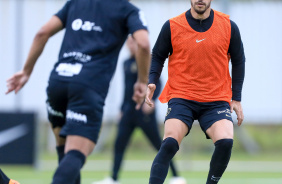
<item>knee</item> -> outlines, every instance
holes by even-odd
[[[233,146],[233,139],[221,139],[217,141],[214,143],[214,144],[216,148],[220,148],[226,150],[231,150]]]
[[[163,141],[160,149],[162,149],[166,151],[168,153],[175,153],[179,150],[179,146],[177,140],[171,137],[166,138],[164,141]]]

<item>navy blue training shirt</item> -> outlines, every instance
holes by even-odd
[[[232,66],[232,99],[237,101],[241,101],[241,97],[242,89],[245,73],[245,58],[244,49],[239,30],[238,26],[230,19],[231,27],[231,37],[230,42],[229,49],[228,53],[230,53]],[[173,50],[171,42],[171,36],[170,23],[168,19],[164,24],[160,33],[153,49],[152,56],[152,61],[149,80],[149,83],[153,83],[155,84],[158,80],[161,74],[166,58],[173,53]],[[189,24],[195,31],[200,32],[204,32],[208,30],[212,25],[214,17],[214,12],[212,9],[210,15],[207,19],[203,20],[194,19],[189,9],[186,13],[186,18]]]
[[[65,5],[56,15],[62,22],[66,31],[62,43],[58,61],[55,65],[50,77],[50,80],[56,80],[76,82],[80,83],[92,88],[103,97],[105,97],[108,91],[109,83],[115,70],[120,50],[126,39],[128,34],[132,34],[136,31],[142,29],[147,29],[143,13],[137,8],[126,0],[69,0]]]
[[[133,88],[138,76],[137,71],[137,65],[136,61],[134,57],[131,57],[125,61],[123,66],[124,68],[124,82],[125,86],[123,103],[121,109],[124,112],[135,110],[136,102],[133,101],[132,98],[134,92]],[[159,96],[161,89],[161,85],[160,81],[158,81],[156,87],[156,89],[152,98],[154,100]]]

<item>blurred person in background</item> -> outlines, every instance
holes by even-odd
[[[33,41],[28,57],[22,70],[13,75],[7,82],[7,94],[13,91],[16,93],[26,84],[31,74],[35,64],[42,52],[48,39],[61,30],[65,29],[65,33],[58,59],[50,75],[49,82],[47,89],[47,102],[48,117],[51,123],[56,139],[59,164],[54,174],[52,184],[67,184],[80,183],[80,171],[85,162],[86,158],[93,150],[97,142],[99,132],[101,127],[104,103],[108,90],[111,79],[115,70],[119,53],[127,37],[131,33],[138,46],[136,58],[138,67],[138,77],[134,87],[133,99],[137,102],[136,108],[139,108],[144,101],[148,81],[148,77],[150,62],[150,48],[147,27],[144,15],[139,9],[126,0],[69,0],[60,11],[53,16],[38,32]]]
[[[137,69],[136,58],[137,54],[138,46],[135,40],[129,35],[127,42],[126,42],[130,52],[130,58],[123,63],[125,81],[124,79],[125,87],[123,102],[121,109],[121,118],[118,125],[118,131],[117,136],[115,140],[114,151],[114,156],[111,177],[105,179],[100,181],[94,182],[91,184],[119,184],[118,177],[124,154],[135,128],[140,127],[151,143],[156,150],[159,150],[162,141],[158,127],[155,108],[151,108],[147,103],[142,104],[141,109],[137,110],[135,108],[136,104],[131,97],[134,93],[133,88],[134,84],[137,79]],[[170,184],[187,184],[184,178],[178,176],[178,173],[175,167],[173,162],[171,160],[170,165],[173,177],[170,179]],[[161,89],[161,84],[159,81],[156,86],[155,92],[152,98],[154,100],[158,97]]]
[[[19,184],[19,182],[9,178],[9,177],[6,176],[4,172],[0,169],[0,184]]]
[[[190,132],[194,120],[198,120],[203,131],[206,135],[207,139],[211,139],[215,145],[215,149],[211,159],[209,173],[207,179],[206,184],[214,184],[218,183],[224,172],[229,162],[233,144],[233,126],[231,114],[234,110],[237,115],[238,125],[240,126],[244,117],[241,102],[241,95],[245,71],[245,57],[244,50],[239,30],[236,24],[228,18],[229,16],[210,8],[211,0],[191,0],[191,9],[184,13],[167,21],[163,26],[153,50],[152,57],[152,63],[147,91],[146,102],[151,106],[155,105],[151,100],[163,67],[166,58],[169,57],[168,66],[168,80],[164,89],[159,98],[162,103],[168,102],[168,107],[165,124],[164,137],[161,147],[152,164],[149,184],[162,184],[166,177],[170,161],[176,153],[183,138]],[[229,61],[231,57],[232,67],[232,80],[229,71]]]

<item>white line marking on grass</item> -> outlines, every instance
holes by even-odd
[[[221,181],[221,183],[230,184],[270,184],[279,184],[282,182],[282,178],[246,178],[242,179],[232,178],[223,178],[219,181]],[[149,178],[121,178],[119,183],[126,184],[132,183],[137,184],[143,184],[148,182],[149,180]],[[187,179],[187,183],[200,184],[202,184],[207,179],[201,178],[185,178]],[[91,183],[98,180],[96,180],[92,178],[83,178],[83,183]],[[170,177],[167,177],[165,184],[169,183],[169,181]]]
[[[282,173],[282,162],[256,161],[230,161],[230,164],[228,165],[227,172],[261,172],[278,173]],[[209,161],[187,161],[181,160],[176,162],[179,170],[186,171],[208,171],[209,167]],[[88,160],[83,168],[84,171],[111,171],[112,162],[111,160]],[[142,160],[125,160],[123,168],[124,171],[148,171],[151,167],[152,161]],[[40,161],[40,170],[49,171],[53,171],[57,166],[57,161],[44,160],[46,161]]]
[[[220,181],[225,184],[273,184],[278,184],[282,183],[282,178],[242,178],[244,179],[236,178],[225,178],[223,177]],[[150,178],[124,178],[124,177],[119,180],[123,184],[133,184],[131,183],[138,184],[143,184],[148,182]],[[50,183],[51,179],[50,180],[44,179],[45,180],[33,179],[21,179],[20,181],[21,183],[38,184],[46,184]],[[185,178],[187,179],[187,183],[196,184],[202,184],[204,183],[206,179],[204,178]],[[90,184],[95,181],[98,181],[97,178],[88,178],[90,177],[84,178],[83,176],[82,180],[82,184]],[[168,184],[169,182],[170,177],[167,177],[167,178],[164,184]]]

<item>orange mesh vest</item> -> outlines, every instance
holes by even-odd
[[[197,32],[191,28],[186,18],[185,13],[171,19],[170,18],[171,39],[173,54],[169,57],[168,68],[168,80],[159,98],[162,103],[166,103],[173,98],[180,98],[202,102],[225,101],[230,103],[232,95],[231,84],[231,78],[229,72],[229,62],[230,58],[228,52],[231,35],[231,26],[229,16],[214,10],[214,18],[212,26],[205,32]]]

